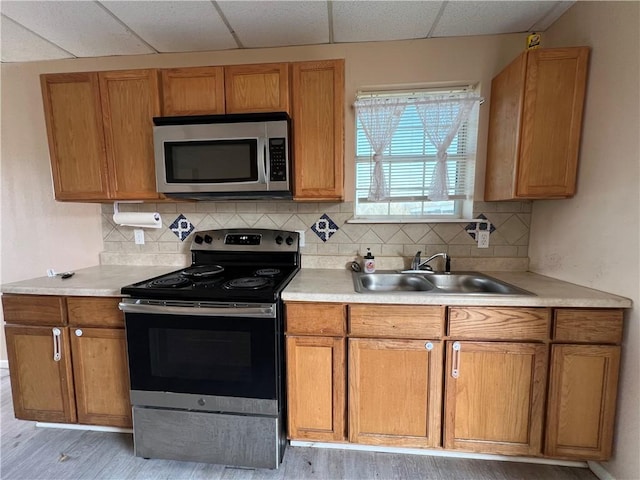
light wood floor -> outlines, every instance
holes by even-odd
[[[459,459],[436,457],[295,447],[288,447],[281,467],[277,470],[260,470],[242,469],[208,464],[161,460],[146,460],[133,456],[132,435],[60,429],[36,428],[35,422],[14,420],[8,370],[0,368],[1,410],[1,449],[0,478],[4,480],[139,479],[205,479],[209,480],[226,479],[248,480],[257,479],[295,480],[310,479],[398,479],[497,480],[518,479],[545,480],[549,479],[570,480],[598,480],[588,469],[494,461]]]

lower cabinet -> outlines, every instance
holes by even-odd
[[[75,406],[68,329],[63,327],[47,327],[12,325],[6,325],[5,330],[15,418],[45,422],[74,423],[77,419]]]
[[[584,460],[608,460],[611,456],[624,314],[621,309],[598,309],[523,307],[491,307],[342,304],[294,302],[286,304],[287,340],[287,378],[289,406],[289,438],[310,441],[347,441],[355,443],[394,447],[443,448],[450,450],[492,454]]]
[[[341,441],[345,439],[345,342],[343,338],[310,336],[306,337],[288,336],[286,342],[287,353],[288,415],[288,430],[290,438],[324,441]]]
[[[553,341],[562,343],[552,344],[545,444],[545,456],[594,460],[606,460],[611,457],[621,349],[623,318],[623,310],[557,309],[554,315]]]
[[[424,340],[390,339],[371,339],[349,338],[349,440],[356,443],[410,447],[436,447],[440,445],[442,362],[442,350],[440,342]]]
[[[547,367],[547,347],[541,344],[458,341],[447,343],[447,352],[445,408],[444,448],[512,455],[535,456],[541,454]]]
[[[46,422],[77,423],[131,428],[132,423],[123,315],[117,308],[118,299],[98,297],[55,297],[28,295],[2,295],[6,324],[5,328],[14,408],[16,418]],[[53,315],[52,302],[62,307]],[[38,321],[48,325],[38,326]]]
[[[125,334],[123,329],[101,328],[72,328],[70,333],[74,383],[78,422],[83,424],[104,425],[130,428],[132,424],[129,397],[129,386]]]
[[[288,438],[293,439],[323,441],[344,441],[346,437],[346,391],[345,340],[346,305],[340,304],[314,303],[287,303],[286,308],[286,354],[288,417]]]

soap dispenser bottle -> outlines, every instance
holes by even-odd
[[[365,273],[374,273],[375,271],[375,258],[372,254],[369,247],[368,249],[367,247],[367,253],[364,257],[364,269]]]

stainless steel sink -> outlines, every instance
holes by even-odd
[[[408,273],[384,272],[368,273],[354,273],[353,278],[355,291],[359,293],[421,292],[428,294],[487,295],[534,295],[534,294],[479,272],[426,273],[418,273],[414,272]]]
[[[354,273],[354,281],[356,292],[382,292],[399,291],[403,292],[410,291],[428,291],[434,288],[434,285],[425,279],[423,275],[418,275],[394,273],[375,273],[371,274],[361,273]]]

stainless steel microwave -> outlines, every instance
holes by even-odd
[[[287,113],[278,113],[167,117],[155,117],[153,131],[157,190],[169,197],[204,199],[227,198],[292,198],[291,179],[290,130],[290,119]]]

